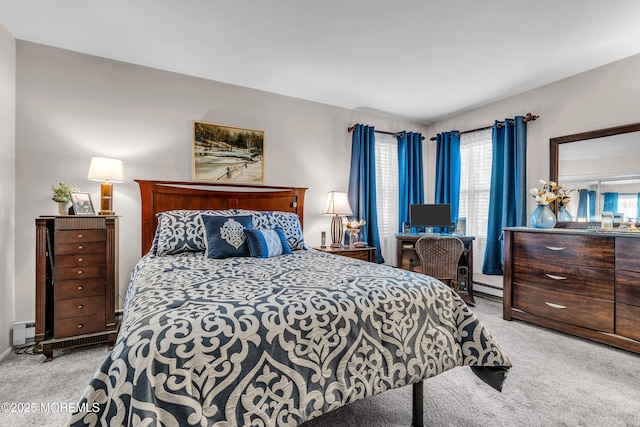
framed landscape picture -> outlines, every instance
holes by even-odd
[[[192,163],[193,179],[201,181],[254,182],[264,182],[264,131],[241,128],[203,122],[193,121]]]

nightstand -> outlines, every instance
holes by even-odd
[[[314,249],[324,252],[347,257],[371,262],[375,262],[375,247],[357,247],[345,246],[340,248],[328,247],[319,247],[312,247]]]
[[[94,216],[76,215],[72,216],[44,216],[36,219],[36,324],[35,339],[38,348],[45,356],[47,362],[53,358],[53,350],[108,342],[111,348],[115,342],[117,330],[115,314],[118,270],[118,216]]]

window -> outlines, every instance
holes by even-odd
[[[488,224],[488,212],[490,192],[492,156],[492,128],[461,134],[460,139],[461,163],[459,217],[467,217],[467,223],[466,234],[475,236],[474,247],[474,273],[481,273],[485,252]]]
[[[637,213],[638,205],[638,194],[623,193],[619,193],[618,200],[618,212],[623,212],[625,217],[623,218],[626,220],[630,218],[638,218],[638,211]]]
[[[398,161],[397,150],[398,152],[397,140],[394,136],[383,134],[376,134],[375,141],[376,171],[376,188],[378,223],[378,227],[381,249],[385,264],[395,266],[396,262],[396,240],[395,236],[398,231]]]

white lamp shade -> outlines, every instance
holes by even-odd
[[[349,203],[347,193],[342,192],[330,191],[327,196],[326,203],[324,208],[321,214],[346,215],[352,215],[352,210]]]
[[[124,166],[122,161],[117,159],[100,157],[92,157],[87,178],[87,179],[97,181],[104,181],[121,183],[124,182]]]

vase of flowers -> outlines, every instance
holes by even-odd
[[[58,211],[59,215],[67,215],[71,202],[71,197],[70,192],[79,191],[79,189],[73,184],[68,185],[64,182],[60,182],[56,185],[51,186],[53,193],[52,200],[58,203]]]
[[[566,207],[571,199],[570,194],[573,190],[565,190],[563,186],[560,183],[558,186],[556,200],[557,198],[558,206],[557,219],[561,222],[572,222],[573,220],[572,216],[568,211]]]
[[[549,204],[557,199],[558,195],[558,190],[563,187],[552,181],[547,182],[543,180],[540,180],[541,188],[533,188],[529,190],[529,194],[534,197],[538,205],[536,209],[532,213],[530,217],[530,225],[535,228],[553,228],[557,222],[557,218],[549,206]]]
[[[345,227],[349,232],[349,245],[354,248],[356,244],[359,240],[359,236],[360,228],[366,224],[365,220],[357,220],[353,219],[345,222]]]

